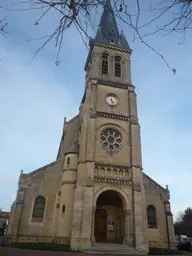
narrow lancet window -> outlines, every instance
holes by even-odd
[[[70,157],[68,157],[67,160],[67,168],[70,164]]]
[[[32,217],[37,218],[43,218],[44,216],[45,205],[46,201],[44,197],[42,196],[38,196],[35,200],[33,211]]]
[[[121,58],[119,57],[115,57],[115,76],[117,77],[121,77]]]
[[[103,54],[102,57],[102,74],[108,74],[108,55],[107,54]]]
[[[157,226],[156,214],[156,210],[154,206],[153,205],[149,205],[147,208],[147,213],[148,223],[148,227],[151,228],[156,228]]]

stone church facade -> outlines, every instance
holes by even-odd
[[[98,242],[121,243],[142,252],[148,252],[149,247],[173,248],[175,240],[173,222],[169,201],[170,197],[168,188],[163,188],[143,172],[141,154],[140,126],[137,114],[137,106],[135,88],[131,81],[130,60],[131,50],[123,33],[118,30],[110,2],[107,1],[95,39],[90,39],[90,49],[85,66],[86,77],[85,82],[85,92],[80,107],[79,114],[69,121],[64,121],[63,133],[56,161],[27,174],[21,173],[19,180],[17,195],[16,199],[12,206],[8,230],[6,239],[6,243],[21,242],[49,242],[69,244],[73,250],[85,250]]]

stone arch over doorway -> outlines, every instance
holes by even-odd
[[[96,208],[97,200],[98,198],[103,192],[108,191],[108,190],[117,192],[117,193],[121,199],[123,203],[123,207],[124,211],[131,210],[130,200],[129,197],[126,192],[125,193],[123,189],[115,188],[117,187],[112,188],[107,186],[108,187],[102,188],[100,189],[95,192],[94,197],[93,204],[93,208]]]
[[[94,233],[95,241],[98,242],[106,242],[123,243],[125,236],[125,210],[127,209],[127,205],[126,198],[120,192],[115,189],[103,189],[99,191],[95,197],[94,204],[95,210]]]

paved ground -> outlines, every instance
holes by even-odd
[[[85,256],[89,255],[85,253],[65,252],[58,252],[42,251],[30,250],[22,249],[10,248],[0,247],[0,256]],[[187,253],[183,255],[189,256],[192,256],[192,253]],[[98,256],[98,254],[95,255],[91,254],[91,256]],[[180,255],[175,255],[178,256]],[[156,256],[158,256],[157,254]],[[173,254],[172,256],[174,256]]]
[[[0,247],[0,256],[84,256],[87,254],[83,253],[65,252],[56,252],[44,251],[30,250],[22,249],[10,248]]]

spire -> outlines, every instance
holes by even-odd
[[[121,48],[128,50],[130,50],[130,48],[126,39],[122,31],[121,34],[120,34],[117,26],[113,10],[111,4],[110,0],[106,0],[106,2],[103,13],[101,17],[100,24],[94,41],[96,42],[94,43],[108,44],[112,44]]]

